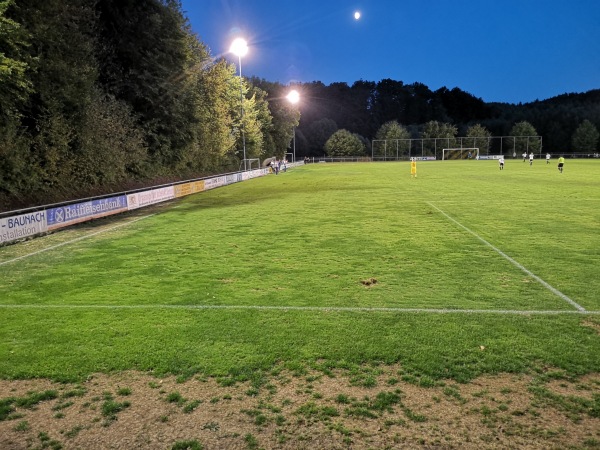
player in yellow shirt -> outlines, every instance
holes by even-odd
[[[565,163],[565,159],[561,154],[561,156],[558,160],[558,169],[561,174],[563,171],[564,161]]]
[[[416,158],[411,158],[411,177],[416,177],[417,175],[416,162]]]

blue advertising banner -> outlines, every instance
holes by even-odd
[[[79,203],[53,208],[46,211],[47,215],[47,229],[51,230],[97,218],[125,211],[127,210],[127,199],[125,195],[107,198]]]

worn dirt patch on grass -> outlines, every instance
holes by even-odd
[[[599,335],[600,333],[600,323],[595,322],[591,320],[586,320],[581,322],[582,326],[585,326],[594,329]]]
[[[173,377],[159,379],[149,374],[130,372],[108,375],[97,374],[81,384],[64,384],[42,380],[0,381],[0,418],[2,405],[11,409],[8,416],[0,422],[0,449],[52,448],[75,449],[171,449],[177,442],[196,441],[206,449],[226,449],[277,448],[281,449],[444,448],[476,449],[487,448],[594,448],[600,446],[600,373],[576,379],[545,380],[538,375],[502,375],[481,377],[467,384],[407,379],[399,368],[392,366],[367,371],[365,376],[343,372],[308,372],[301,375],[283,371],[267,375],[261,383],[234,383],[196,377],[182,382]],[[55,398],[40,401],[32,406],[18,406],[15,399],[33,398],[32,393],[55,391]],[[565,409],[560,398],[581,399],[582,408],[576,411]],[[544,388],[536,391],[532,386]]]

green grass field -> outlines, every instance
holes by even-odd
[[[465,381],[483,373],[518,372],[553,366],[574,375],[600,371],[600,161],[568,160],[563,174],[558,173],[555,162],[535,161],[532,167],[520,160],[508,160],[502,173],[494,161],[443,161],[418,163],[418,178],[410,178],[409,163],[315,164],[198,194],[152,209],[99,221],[0,249],[0,378],[47,377],[60,380],[80,380],[92,373],[135,369],[159,374],[235,376],[281,368],[350,368],[365,365],[399,363],[407,374]]]

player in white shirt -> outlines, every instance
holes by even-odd
[[[546,161],[548,165],[550,162],[551,157],[550,153],[547,153],[546,156]]]
[[[532,151],[529,155],[529,162],[530,166],[531,166],[533,162],[534,156],[533,152]]]
[[[500,156],[499,161],[498,159],[499,163],[499,169],[502,170],[503,170],[504,166],[504,163],[505,161],[503,156]]]

